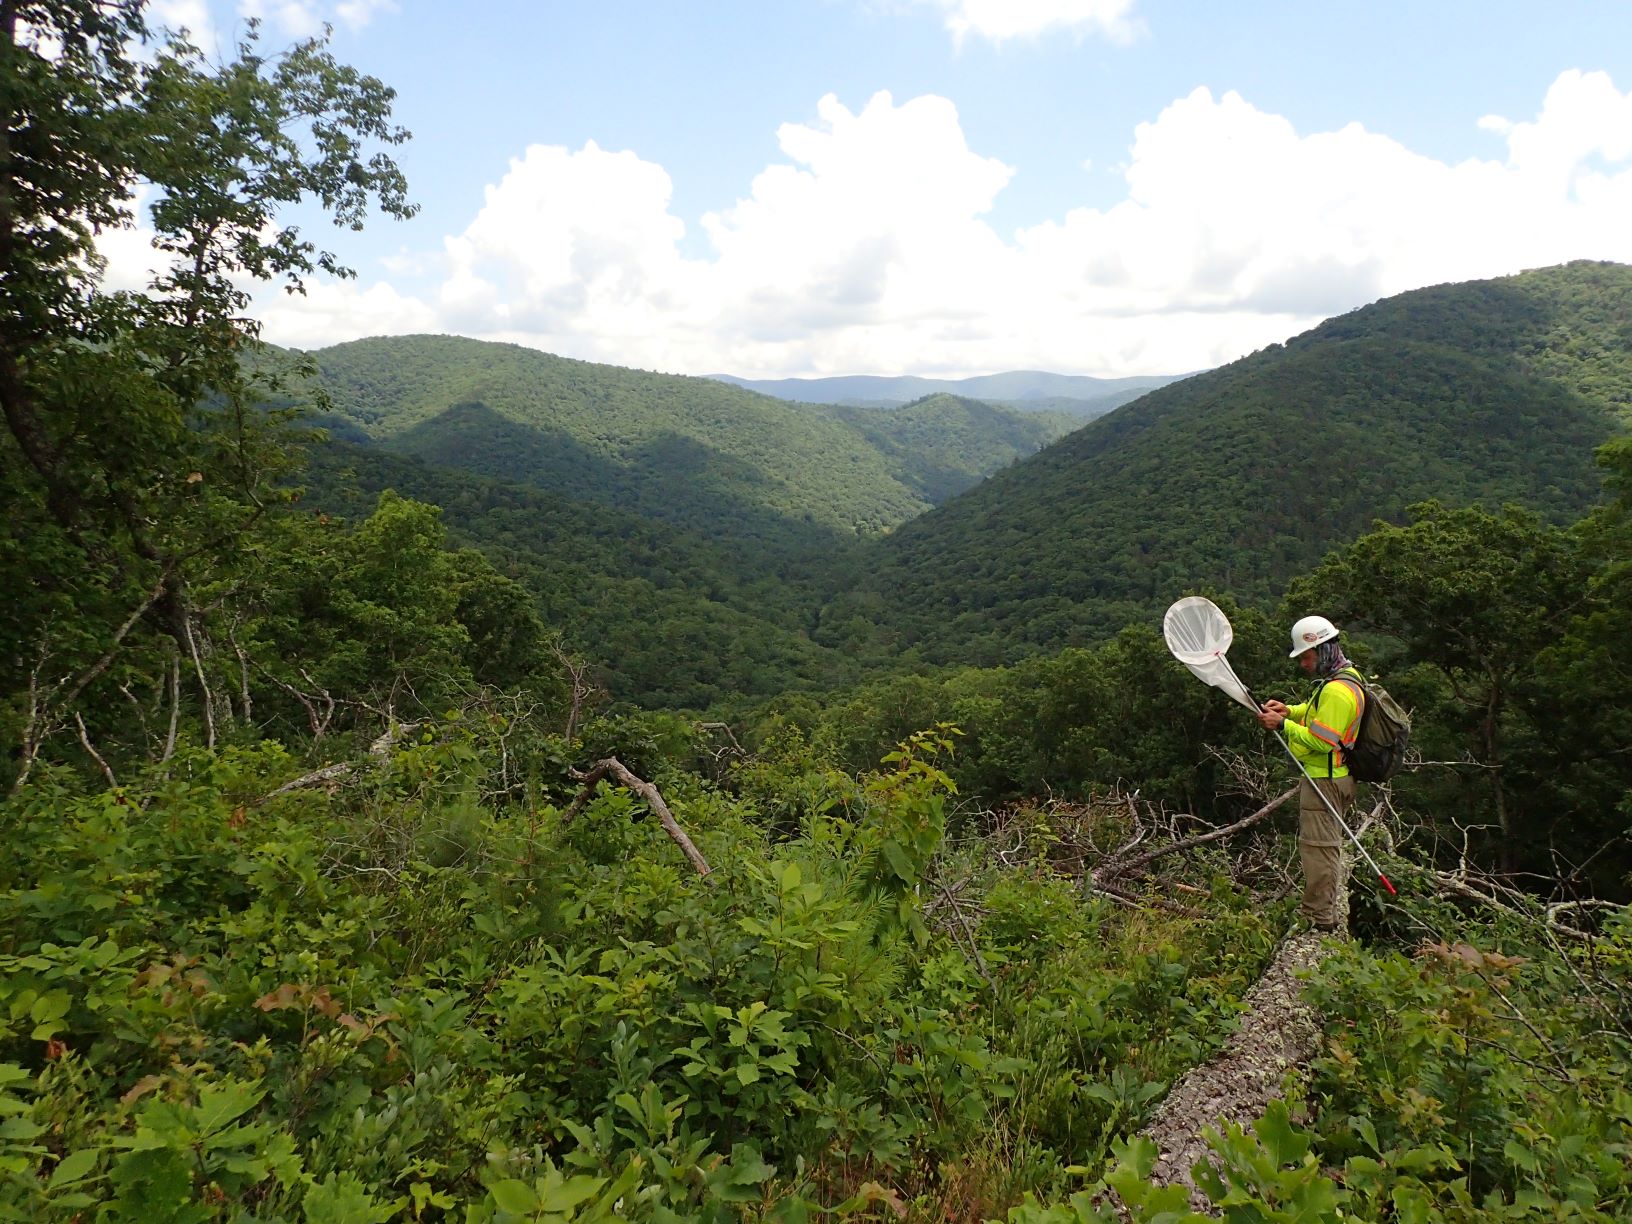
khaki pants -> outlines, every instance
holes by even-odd
[[[1338,813],[1346,816],[1355,798],[1355,783],[1351,777],[1304,779],[1299,785],[1299,847],[1305,885],[1299,913],[1316,926],[1338,930],[1346,927],[1347,912],[1346,865],[1343,850],[1345,838],[1341,827],[1328,810],[1316,788],[1326,796]]]

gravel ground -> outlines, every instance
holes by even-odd
[[[1172,1090],[1142,1133],[1155,1141],[1161,1154],[1151,1177],[1159,1184],[1191,1184],[1194,1210],[1210,1211],[1210,1203],[1191,1183],[1190,1170],[1199,1159],[1209,1155],[1202,1133],[1229,1120],[1246,1126],[1261,1116],[1269,1102],[1281,1096],[1288,1070],[1300,1070],[1314,1052],[1320,1035],[1320,1019],[1300,998],[1301,978],[1318,965],[1325,951],[1320,935],[1304,932],[1287,937],[1267,971],[1245,996],[1246,1009],[1237,1031],[1217,1057],[1191,1070]]]

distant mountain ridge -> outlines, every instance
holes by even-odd
[[[563,358],[529,348],[447,336],[376,337],[311,352],[332,408],[328,423],[338,436],[463,471],[616,508],[783,554],[830,546],[833,540],[887,531],[1067,432],[1072,419],[1055,411],[1021,413],[942,395],[894,412],[796,404],[710,379],[667,375]]]
[[[915,648],[936,661],[988,664],[1063,645],[1096,640],[1135,620],[1148,621],[1173,596],[1213,589],[1265,601],[1326,553],[1421,500],[1524,505],[1560,522],[1577,516],[1601,495],[1593,450],[1632,422],[1632,266],[1578,262],[1495,280],[1438,286],[1383,300],[1229,365],[1159,389],[1081,429],[871,545],[842,593],[822,612],[822,625],[849,625],[861,614],[900,649]]]
[[[1102,378],[1035,371],[1014,371],[955,379],[939,379],[914,376],[876,376],[866,375],[754,380],[723,374],[712,375],[713,379],[782,399],[798,402],[858,405],[901,405],[938,393],[1026,409],[1037,406],[1037,401],[1052,401],[1048,407],[1082,416],[1098,415],[1187,375]]]
[[[1421,499],[1523,505],[1564,522],[1600,496],[1594,447],[1632,423],[1632,267],[1584,262],[1495,280],[1434,287],[1377,302],[1223,368],[1167,384],[1086,425],[1057,410],[1016,413],[983,400],[937,393],[891,409],[786,402],[714,380],[658,375],[451,337],[400,337],[338,346],[312,354],[332,403],[331,431],[363,447],[329,470],[322,502],[351,515],[389,484],[448,507],[448,521],[536,591],[551,617],[602,658],[620,694],[693,707],[724,696],[839,684],[859,665],[992,664],[1097,640],[1152,617],[1176,594],[1213,590],[1263,605],[1322,556]]]

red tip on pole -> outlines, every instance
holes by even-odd
[[[1389,893],[1390,895],[1397,896],[1396,890],[1385,875],[1379,873],[1378,877]]]

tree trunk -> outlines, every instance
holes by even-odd
[[[1482,728],[1486,763],[1489,769],[1494,806],[1500,837],[1496,858],[1499,870],[1504,875],[1510,874],[1513,868],[1513,836],[1503,780],[1503,769],[1499,746],[1499,726],[1503,703],[1503,691],[1499,680],[1493,677]]]

